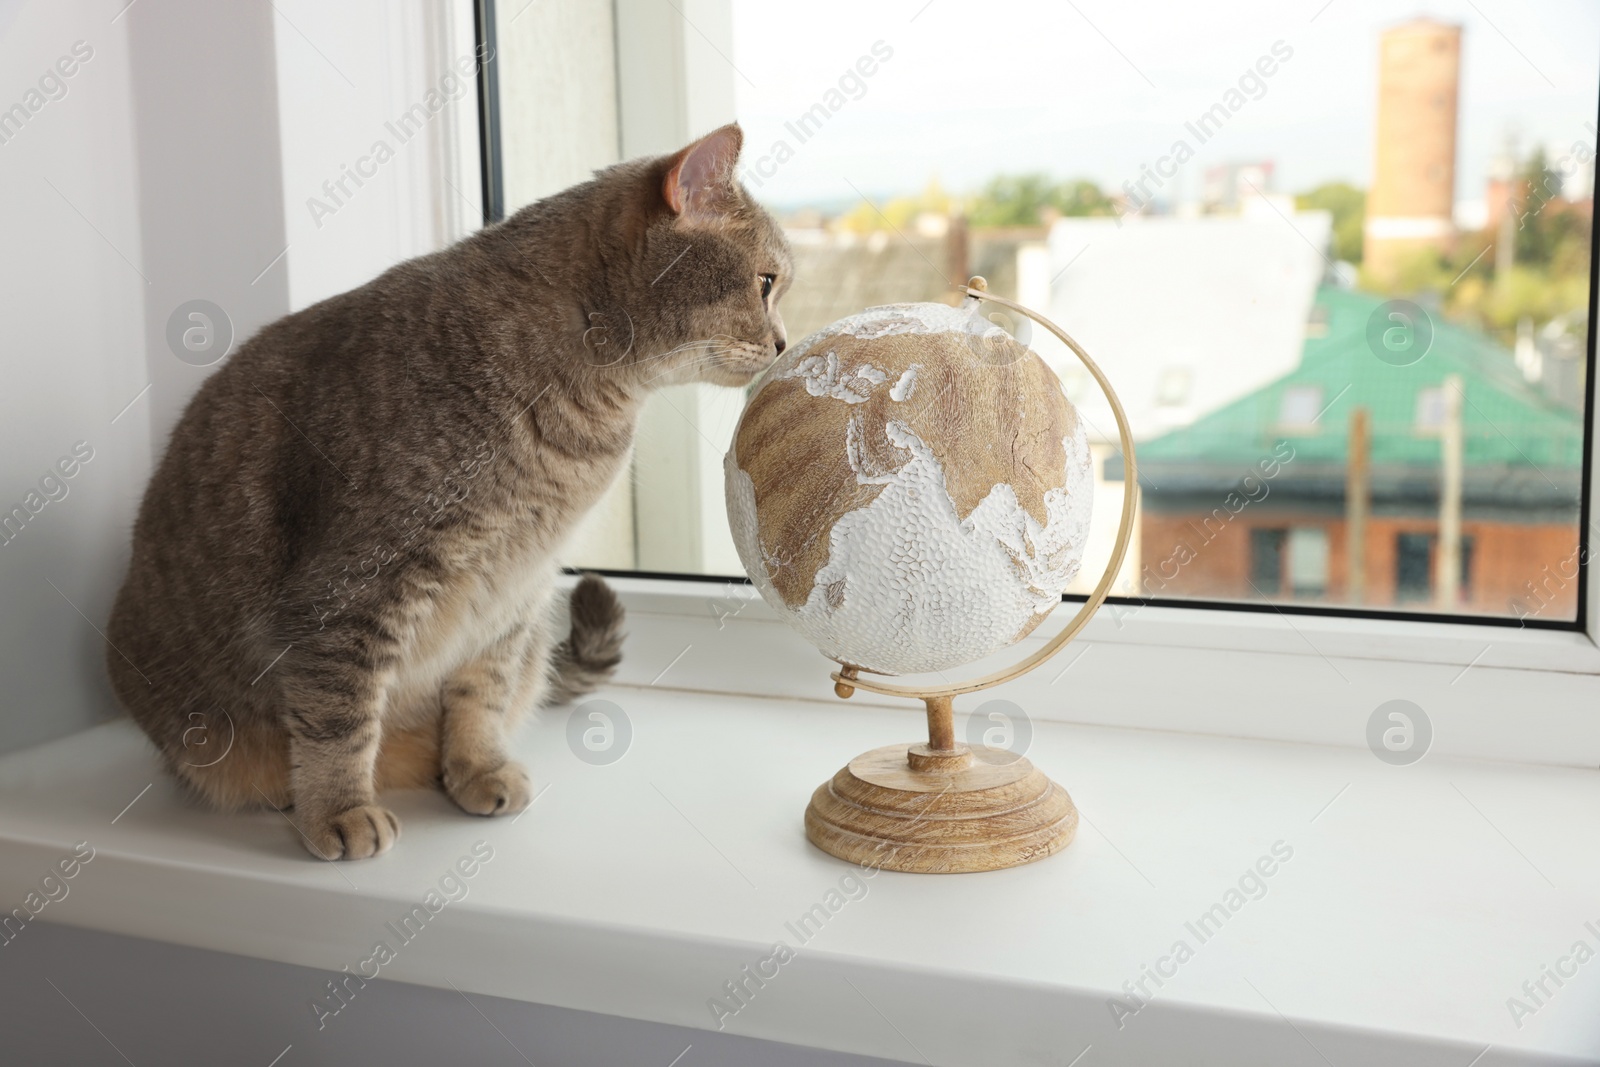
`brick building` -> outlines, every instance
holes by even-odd
[[[1266,597],[1342,605],[1572,619],[1576,610],[1582,416],[1545,395],[1516,369],[1511,353],[1486,336],[1435,319],[1425,356],[1399,367],[1378,358],[1368,339],[1373,322],[1386,323],[1390,305],[1367,294],[1324,286],[1318,293],[1298,369],[1193,423],[1141,444],[1141,585],[1145,595],[1251,600]],[[1448,381],[1460,382],[1460,587],[1451,595],[1438,586],[1444,420],[1451,409],[1444,394]],[[1364,411],[1370,443],[1365,506],[1353,515],[1348,480],[1352,422]],[[1351,518],[1363,529],[1361,581],[1351,581]]]

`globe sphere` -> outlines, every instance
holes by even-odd
[[[1055,375],[1038,355],[972,308],[919,303],[878,306],[826,326],[790,349],[766,373],[747,402],[724,465],[730,529],[742,562],[764,601],[820,651],[844,665],[884,674],[936,672],[967,664],[1021,640],[1048,615],[1081,565],[1092,510],[1091,458],[1085,428]]]

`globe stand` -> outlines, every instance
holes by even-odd
[[[804,817],[807,839],[827,853],[865,867],[915,873],[960,873],[1002,869],[1038,860],[1064,849],[1074,838],[1079,814],[1068,793],[1024,758],[1001,749],[978,754],[955,740],[953,699],[957,695],[982,690],[1020,676],[1059,652],[1083,627],[1104,600],[1127,552],[1136,500],[1137,474],[1131,433],[1120,402],[1102,372],[1077,343],[1047,319],[1015,303],[988,294],[985,279],[975,276],[963,290],[970,301],[992,301],[1035,320],[1064,342],[1084,364],[1106,394],[1117,422],[1126,469],[1124,498],[1117,541],[1099,584],[1072,621],[1043,647],[1014,666],[968,682],[923,690],[863,678],[856,667],[845,666],[833,674],[836,695],[848,699],[857,689],[924,700],[928,725],[928,743],[886,746],[860,754],[814,792]]]
[[[991,870],[1027,863],[1066,848],[1075,834],[1079,814],[1067,793],[1024,758],[1006,755],[1004,763],[977,758],[968,746],[954,741],[953,704],[949,696],[926,697],[930,739],[927,744],[893,745],[864,752],[816,790],[804,816],[808,839],[826,852],[864,867],[918,873],[956,873]]]

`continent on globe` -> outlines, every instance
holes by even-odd
[[[790,349],[767,373],[747,403],[725,463],[728,514],[740,559],[763,598],[820,651],[842,664],[884,674],[935,672],[971,662],[1024,638],[1054,608],[1081,563],[1090,525],[1092,481],[1086,430],[1044,360],[971,308],[919,302],[871,308],[821,329]]]

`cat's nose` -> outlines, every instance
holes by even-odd
[[[786,339],[782,337],[779,337],[775,339],[774,343],[777,355],[781,355],[784,351],[786,347]]]

